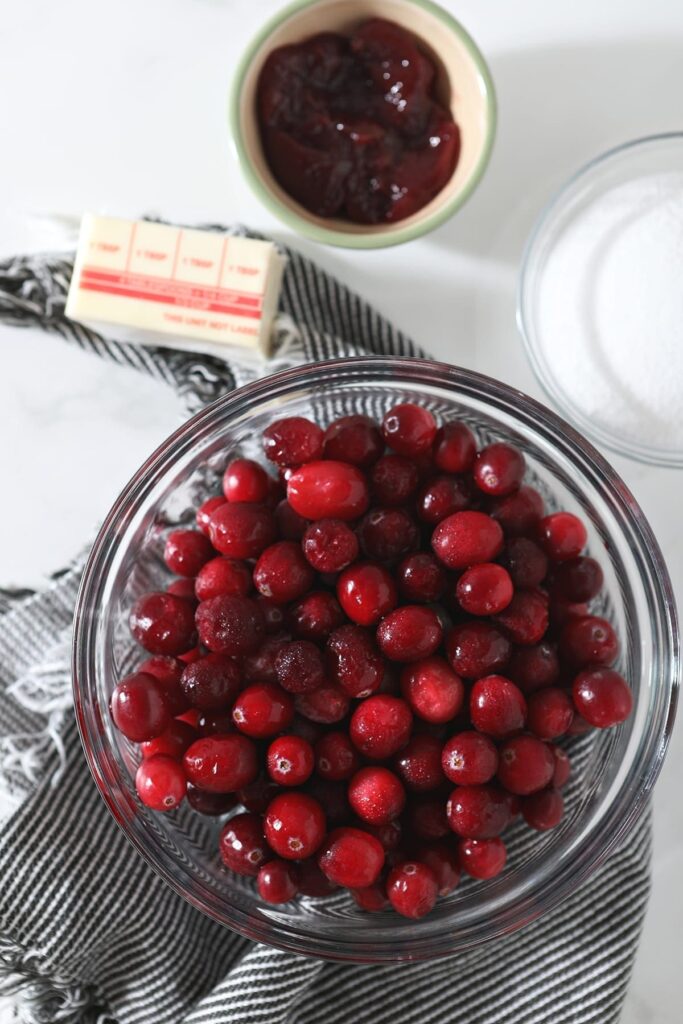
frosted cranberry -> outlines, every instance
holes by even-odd
[[[575,706],[579,713],[589,724],[598,728],[607,728],[625,721],[631,713],[633,702],[631,690],[623,677],[615,671],[605,668],[583,670],[576,677],[573,684],[572,693]]]
[[[527,728],[535,735],[544,740],[554,739],[566,733],[571,725],[574,715],[574,709],[571,699],[565,691],[555,687],[548,687],[532,693],[528,696]]]
[[[323,519],[311,524],[303,535],[302,547],[305,558],[314,569],[322,573],[334,573],[342,570],[358,557],[359,545],[357,537],[344,521],[333,519]]]
[[[158,680],[163,692],[163,700],[172,716],[174,717],[186,711],[190,706],[180,684],[181,675],[184,668],[184,663],[178,659],[168,656],[155,656],[148,659],[139,666],[138,672],[153,676]]]
[[[246,595],[252,590],[252,575],[249,567],[244,561],[221,556],[212,559],[204,564],[197,575],[194,585],[195,593],[199,601],[204,601],[222,595]]]
[[[135,640],[150,653],[162,655],[177,655],[191,648],[196,638],[193,608],[187,601],[177,596],[158,592],[144,595],[137,600],[132,609],[129,620],[130,630]]]
[[[346,463],[331,460],[309,463],[294,472],[287,483],[287,499],[296,512],[309,519],[316,520],[328,518],[334,518],[346,521],[358,518],[364,514],[367,509],[369,501],[367,483],[361,471],[356,467]]]
[[[459,861],[463,870],[474,879],[487,880],[497,876],[503,871],[506,861],[506,848],[502,839],[496,837],[489,839],[461,839],[458,844]]]
[[[308,526],[308,521],[294,510],[286,499],[279,502],[275,509],[275,518],[278,530],[282,539],[298,541],[302,539]]]
[[[538,644],[543,638],[548,627],[549,620],[547,600],[544,595],[534,590],[521,590],[515,592],[510,602],[504,610],[495,616],[496,623],[502,627],[514,643],[525,646],[532,646]]]
[[[345,616],[336,598],[327,591],[308,593],[290,608],[288,614],[288,624],[294,635],[299,638],[319,642],[326,641],[330,634],[345,622]]]
[[[438,894],[438,884],[435,874],[427,865],[417,862],[409,861],[401,864],[391,871],[387,880],[387,896],[394,910],[403,916],[413,919],[418,919],[429,913],[434,907]]]
[[[562,795],[557,788],[549,788],[525,797],[522,801],[522,815],[529,826],[539,831],[547,831],[557,826],[563,818],[564,810],[564,803]]]
[[[249,812],[236,815],[227,822],[220,833],[219,842],[219,852],[222,860],[226,867],[239,875],[257,877],[260,868],[268,859],[270,854],[264,838],[262,823],[259,816]]]
[[[428,657],[434,653],[441,643],[443,635],[441,623],[435,611],[423,605],[405,605],[388,614],[380,624],[377,630],[377,642],[383,654],[392,661],[411,662]]]
[[[266,762],[268,772],[273,781],[283,786],[299,786],[306,782],[313,771],[315,760],[312,746],[303,738],[292,735],[285,735],[277,738],[271,742],[267,752]]]
[[[297,866],[298,880],[298,888],[301,895],[316,898],[326,897],[338,888],[336,884],[326,877],[320,869],[315,858],[301,861]]]
[[[339,603],[347,616],[358,625],[367,626],[373,625],[395,608],[397,601],[397,593],[393,579],[389,572],[381,566],[367,562],[354,564],[344,571],[338,579],[336,590]]]
[[[205,737],[197,740],[189,747],[184,756],[183,763],[186,775],[189,781],[198,788],[217,793],[229,793],[234,792],[254,781],[258,773],[257,749],[253,742],[245,736],[236,733],[231,735]]]
[[[482,622],[470,622],[456,625],[446,637],[446,649],[449,662],[456,673],[467,678],[481,677],[504,667],[510,658],[512,646],[506,636],[493,624]]]
[[[532,588],[542,583],[546,576],[548,569],[548,559],[539,546],[533,541],[526,537],[514,537],[509,539],[506,545],[503,557],[503,561],[516,588]]]
[[[445,723],[454,718],[459,712],[462,706],[464,695],[463,683],[459,676],[451,670],[444,659],[434,656],[408,665],[401,674],[401,692],[416,715],[426,721],[434,723]]]
[[[166,589],[166,593],[180,597],[190,602],[192,607],[196,608],[198,601],[195,594],[195,582],[193,578],[180,578],[172,582]]]
[[[226,503],[215,510],[209,525],[209,535],[214,548],[223,555],[239,559],[257,558],[265,548],[272,544],[276,536],[276,526],[272,511],[263,505],[244,503]]]
[[[471,501],[471,487],[466,479],[452,476],[439,476],[430,481],[420,492],[417,502],[417,515],[424,522],[435,525],[454,513],[467,509]]]
[[[397,508],[376,508],[365,515],[358,528],[358,535],[362,549],[368,558],[381,562],[392,563],[410,551],[415,549],[418,543],[418,529],[412,518],[405,510]]]
[[[240,731],[248,736],[259,739],[269,738],[288,728],[294,718],[294,704],[292,698],[280,687],[271,683],[261,683],[257,682],[250,685],[241,692],[234,705],[232,713],[233,721]]]
[[[221,735],[235,732],[230,710],[227,708],[224,710],[204,711],[200,713],[196,723],[196,729],[200,736]]]
[[[415,457],[427,452],[435,439],[437,428],[434,418],[428,410],[412,403],[404,403],[395,406],[386,413],[382,421],[381,430],[386,444],[403,457]]]
[[[365,831],[350,827],[335,829],[328,837],[318,859],[319,866],[325,875],[336,884],[355,889],[368,887],[376,882],[384,864],[384,851],[379,841]]]
[[[446,473],[467,473],[472,467],[476,453],[476,443],[473,433],[464,423],[454,422],[446,424],[437,431],[433,447],[433,459],[437,468]]]
[[[374,760],[383,760],[398,752],[409,740],[412,724],[412,714],[407,703],[401,699],[387,694],[382,694],[367,698],[357,707],[352,716],[349,731],[350,738],[355,746],[363,755]]]
[[[401,841],[402,833],[402,827],[399,819],[395,819],[382,825],[372,825],[367,822],[359,822],[362,829],[377,838],[386,852],[396,851]]]
[[[475,839],[489,839],[500,835],[512,820],[511,797],[495,786],[489,784],[472,786],[457,786],[447,801],[446,812],[450,829],[461,837]]]
[[[499,522],[507,537],[528,536],[535,534],[538,524],[543,516],[545,509],[542,497],[534,488],[527,486],[521,486],[519,490],[504,497],[495,498],[490,502],[490,515]]]
[[[241,683],[241,675],[238,664],[230,657],[224,654],[212,653],[185,667],[181,677],[181,685],[191,705],[205,710],[216,709],[232,703],[240,689]]]
[[[498,523],[489,516],[481,512],[468,510],[456,513],[441,521],[434,530],[431,541],[432,547],[437,557],[450,569],[463,569],[477,563],[492,561],[501,551],[503,544],[503,533]]]
[[[389,909],[390,905],[385,893],[385,888],[381,882],[376,882],[372,886],[351,890],[351,894],[354,900],[360,909],[370,913],[383,911]]]
[[[413,603],[432,603],[437,601],[442,597],[447,585],[447,576],[442,566],[432,554],[425,552],[419,552],[407,556],[399,565],[395,572],[395,578],[401,596],[406,600]]]
[[[177,759],[181,758],[187,749],[197,737],[197,732],[188,723],[177,720],[173,720],[165,732],[155,738],[141,743],[140,748],[143,759],[161,755]]]
[[[329,683],[321,686],[317,689],[309,693],[297,695],[295,705],[298,712],[306,718],[321,724],[331,724],[341,721],[348,712],[350,704],[350,698],[339,686]]]
[[[498,768],[498,752],[495,745],[489,737],[473,730],[466,730],[450,738],[443,747],[441,758],[442,769],[446,777],[452,782],[465,786],[485,784],[493,778]]]
[[[603,573],[599,563],[592,558],[583,556],[562,562],[557,566],[553,575],[552,592],[554,597],[558,597],[572,603],[587,602],[593,599],[600,591],[603,585],[604,579]]]
[[[230,462],[225,470],[222,483],[225,497],[229,502],[238,503],[261,503],[267,499],[269,492],[269,477],[261,466],[252,460],[239,458]]]
[[[286,610],[284,606],[271,599],[258,594],[255,600],[257,605],[261,611],[263,616],[265,631],[270,636],[282,634],[285,625],[286,617]]]
[[[561,788],[566,784],[570,777],[571,771],[571,762],[566,752],[560,747],[550,744],[550,748],[553,754],[555,762],[555,767],[552,782],[552,786],[556,788]]]
[[[267,458],[280,466],[296,466],[320,459],[323,452],[323,431],[318,425],[303,417],[287,417],[274,422],[263,432],[263,447]]]
[[[379,766],[369,766],[356,772],[348,786],[348,798],[351,808],[362,821],[374,825],[385,825],[399,816],[405,806],[405,790],[399,778],[389,769]]]
[[[411,497],[417,489],[419,482],[419,475],[418,470],[414,462],[399,455],[390,454],[381,457],[374,465],[371,472],[371,482],[373,497],[378,504],[385,506],[399,506],[405,504]]]
[[[316,769],[319,776],[324,779],[334,781],[344,781],[350,779],[359,768],[359,756],[346,732],[334,731],[326,734],[319,739],[315,746]]]
[[[259,776],[255,780],[240,788],[236,794],[239,802],[246,810],[263,815],[271,802],[281,791],[281,787],[266,776]]]
[[[423,839],[439,839],[449,834],[449,826],[444,799],[438,798],[427,799],[420,797],[418,801],[411,804],[408,810],[408,816],[409,834],[413,834]]]
[[[604,666],[610,665],[616,660],[619,650],[619,641],[613,628],[607,620],[594,616],[585,616],[568,621],[562,629],[559,647],[561,656],[574,666],[581,667],[590,664]]]
[[[486,494],[497,497],[505,496],[517,490],[521,484],[525,470],[525,460],[523,455],[518,449],[511,445],[503,442],[496,442],[485,447],[479,451],[475,459],[473,470],[473,478],[477,487]]]
[[[278,682],[282,688],[290,693],[298,694],[313,691],[323,684],[325,680],[325,674],[322,654],[316,646],[309,641],[298,640],[286,643],[280,648],[275,660],[275,668]]]
[[[257,887],[260,897],[267,902],[273,904],[281,904],[292,900],[297,894],[298,890],[296,869],[293,865],[281,860],[272,860],[260,867],[257,878]]]
[[[555,647],[546,641],[539,644],[515,649],[511,657],[506,671],[509,676],[524,693],[530,693],[535,690],[550,686],[558,680],[560,670],[559,661]]]
[[[425,734],[415,734],[408,743],[396,756],[394,760],[395,770],[408,789],[415,792],[425,792],[438,788],[445,780],[441,765],[441,742],[438,738]]]
[[[221,816],[227,813],[235,807],[238,801],[233,794],[212,793],[187,783],[187,799],[192,809],[201,814],[213,817]]]
[[[209,537],[209,527],[211,518],[216,509],[225,504],[225,498],[220,495],[209,498],[201,504],[197,510],[195,518],[197,526],[202,533]]]
[[[277,855],[288,860],[307,858],[317,851],[325,836],[326,826],[325,814],[319,803],[308,795],[296,792],[277,795],[267,809],[264,820],[265,836],[270,846]]]
[[[140,742],[153,739],[164,733],[171,723],[171,716],[164,700],[164,692],[162,686],[154,676],[140,672],[124,678],[115,688],[110,699],[111,715],[116,728],[129,739],[135,742]]]
[[[334,631],[329,637],[326,648],[329,670],[334,681],[351,697],[364,697],[378,691],[384,674],[384,662],[370,633],[358,626],[344,625]]]
[[[350,415],[334,420],[326,430],[324,436],[324,458],[342,461],[366,468],[376,462],[384,450],[384,443],[378,427],[370,417],[359,415]]]
[[[178,529],[171,532],[166,539],[164,550],[164,562],[171,572],[184,577],[195,577],[201,568],[214,554],[212,546],[208,538],[203,533],[193,530]]]
[[[137,770],[135,778],[136,791],[143,804],[157,811],[169,811],[182,802],[186,793],[186,779],[181,765],[172,757],[159,754],[142,761]]]
[[[300,545],[292,541],[279,541],[263,551],[256,564],[253,574],[254,584],[261,595],[272,599],[279,603],[286,603],[302,596],[311,588],[314,578],[313,571],[304,557]]]
[[[427,866],[433,873],[437,881],[438,895],[445,896],[451,893],[459,883],[461,875],[459,861],[456,850],[444,841],[437,841],[428,844],[424,843],[416,848],[415,854],[417,861]]]
[[[268,638],[257,651],[245,657],[242,662],[242,672],[245,680],[252,682],[267,682],[274,683],[278,682],[276,667],[276,659],[282,648],[290,641],[287,634],[276,635]]]
[[[202,644],[211,651],[234,656],[249,654],[256,650],[263,641],[265,632],[263,615],[257,604],[248,597],[235,595],[223,595],[203,602],[199,606],[196,613],[197,630]]]
[[[468,569],[460,576],[456,588],[456,597],[463,610],[473,615],[491,615],[499,613],[508,606],[513,596],[513,583],[507,571],[496,563],[480,563]]]
[[[505,737],[522,729],[526,719],[526,701],[520,689],[508,679],[500,675],[489,675],[476,681],[470,693],[470,714],[472,723],[477,730],[497,738]]]
[[[559,512],[547,516],[538,523],[538,533],[539,541],[545,552],[552,561],[560,562],[578,557],[583,549],[587,541],[587,532],[585,526],[577,516],[566,512]]]
[[[555,760],[548,746],[536,737],[524,735],[507,740],[500,748],[499,755],[498,780],[510,792],[522,796],[538,791],[548,785],[552,779],[555,767]]]

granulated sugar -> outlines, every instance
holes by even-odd
[[[683,173],[675,172],[640,178],[613,188],[584,209],[557,240],[538,281],[537,332],[540,348],[558,383],[578,410],[594,424],[625,442],[673,451],[683,450]]]

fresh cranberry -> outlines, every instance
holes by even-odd
[[[298,640],[283,644],[278,653],[275,660],[275,668],[278,682],[282,688],[290,693],[305,693],[315,690],[325,682],[325,676],[323,658],[318,648],[311,641]]]
[[[438,891],[438,896],[447,896],[458,886],[461,876],[459,860],[456,852],[448,843],[441,841],[429,843],[424,843],[417,847],[415,855],[418,862],[427,866],[433,873],[437,881]]]
[[[233,721],[240,731],[248,736],[258,739],[269,738],[288,728],[294,718],[294,704],[292,698],[280,687],[271,683],[257,683],[250,684],[241,692],[234,705],[232,713]]]
[[[115,688],[111,697],[110,706],[112,718],[117,729],[130,740],[137,742],[151,740],[163,734],[171,724],[171,716],[165,702],[163,688],[155,676],[139,672],[123,679]]]
[[[381,651],[390,661],[411,662],[427,658],[435,652],[442,640],[442,625],[435,611],[422,605],[405,605],[388,614],[380,624],[377,630],[377,641]]]
[[[458,844],[458,852],[460,865],[467,874],[476,879],[487,880],[497,876],[503,871],[506,861],[506,848],[503,840],[498,837],[487,839],[461,839]]]
[[[548,602],[544,595],[534,590],[521,590],[515,592],[510,602],[504,610],[496,615],[495,620],[505,631],[513,642],[525,646],[534,646],[542,640],[548,627],[549,618],[548,611]]]
[[[313,898],[319,898],[327,896],[337,889],[337,885],[325,876],[318,866],[316,858],[310,858],[297,863],[298,883],[299,894]]]
[[[574,709],[571,699],[564,690],[554,687],[548,687],[536,691],[530,694],[527,700],[528,707],[527,714],[527,728],[535,735],[544,740],[554,739],[565,734],[570,727],[574,716]]]
[[[313,571],[304,557],[300,545],[292,541],[279,541],[264,550],[257,561],[253,574],[254,583],[260,594],[279,603],[286,603],[301,597],[311,588],[314,578]]]
[[[399,506],[405,504],[413,495],[419,485],[419,475],[418,470],[414,462],[400,455],[388,454],[380,458],[373,467],[371,473],[371,482],[373,497],[378,504],[385,506]]]
[[[233,558],[242,559],[257,558],[276,538],[276,524],[272,511],[263,505],[247,503],[226,503],[217,508],[210,519],[209,532],[211,543],[218,552]]]
[[[262,646],[255,652],[245,657],[242,662],[242,672],[245,680],[249,682],[267,682],[274,683],[278,682],[276,667],[276,660],[279,653],[289,641],[288,634],[276,634],[275,636],[267,637]]]
[[[490,783],[486,785],[459,786],[454,789],[447,802],[446,812],[450,828],[460,837],[473,839],[486,839],[493,838],[501,834],[510,822],[512,817],[510,796]]]
[[[297,895],[298,889],[296,868],[291,864],[279,859],[270,861],[259,868],[257,879],[257,887],[260,897],[267,902],[273,904],[281,904],[290,901]]]
[[[153,739],[142,742],[140,746],[142,757],[146,759],[160,755],[173,758],[177,760],[181,758],[187,749],[197,737],[197,732],[187,723],[174,719],[164,733]]]
[[[560,563],[553,574],[552,592],[554,597],[558,597],[572,603],[588,602],[598,594],[603,586],[604,576],[599,563],[592,558],[585,556],[580,556]]]
[[[542,497],[534,488],[522,485],[517,491],[505,496],[493,499],[490,504],[490,515],[499,522],[507,537],[531,536],[535,533],[539,523],[544,514],[545,509]]]
[[[587,541],[587,532],[585,526],[577,516],[566,512],[559,512],[547,516],[538,523],[538,535],[540,543],[548,557],[553,561],[560,562],[579,557]]]
[[[449,569],[463,569],[477,563],[492,561],[501,551],[503,544],[503,533],[498,523],[482,512],[468,510],[453,514],[440,522],[433,532],[431,542],[434,553]]]
[[[559,661],[556,649],[552,644],[545,641],[537,645],[517,648],[512,654],[506,671],[509,676],[525,694],[546,687],[551,686],[558,680],[560,671]]]
[[[315,761],[312,745],[302,738],[291,734],[279,737],[272,741],[268,749],[266,760],[268,772],[273,781],[283,786],[296,786],[303,785],[313,772]]]
[[[297,695],[295,705],[298,712],[306,718],[321,724],[332,724],[340,721],[347,715],[351,700],[345,691],[333,683],[329,683],[321,686],[313,692]]]
[[[181,803],[185,796],[187,783],[182,767],[174,757],[158,754],[142,761],[137,770],[135,778],[136,791],[143,804],[157,811],[169,811]]]
[[[392,577],[388,571],[381,566],[368,562],[354,564],[344,571],[337,580],[337,597],[344,612],[356,624],[364,626],[373,625],[394,608],[397,602],[396,588]]]
[[[412,403],[404,403],[395,406],[386,413],[382,421],[381,430],[386,444],[396,453],[405,457],[416,457],[426,452],[431,448],[437,429],[434,418],[428,410]]]
[[[261,867],[268,859],[270,855],[264,838],[262,822],[258,815],[248,812],[236,815],[228,821],[221,831],[219,839],[219,852],[222,860],[226,867],[239,875],[256,877]]]
[[[562,795],[557,788],[548,788],[525,797],[522,801],[522,814],[526,822],[530,827],[539,831],[549,830],[557,826],[563,818],[564,810],[564,803]]]
[[[351,894],[354,900],[360,909],[370,913],[384,911],[390,907],[383,884],[379,881],[367,887],[351,890]]]
[[[552,786],[559,789],[566,785],[571,773],[571,763],[568,755],[563,749],[550,743],[550,748],[553,754],[555,762],[555,767],[552,782]]]
[[[232,461],[228,464],[223,476],[223,491],[227,501],[235,503],[261,503],[267,499],[269,492],[269,477],[261,466],[252,460],[240,458]]]
[[[401,675],[401,692],[415,714],[425,721],[436,723],[446,723],[458,714],[462,706],[464,695],[464,689],[462,681],[458,675],[450,669],[446,661],[441,658],[433,656],[406,666]]]
[[[330,634],[344,623],[345,618],[339,603],[333,595],[325,591],[320,591],[307,594],[289,608],[287,621],[290,629],[297,638],[320,642],[326,641]]]
[[[234,808],[238,802],[234,794],[213,793],[199,788],[188,782],[187,787],[187,800],[193,810],[200,814],[213,817],[222,816]]]
[[[384,673],[384,662],[371,635],[367,631],[356,625],[344,625],[334,631],[329,637],[326,648],[329,668],[332,678],[348,696],[358,698],[368,696],[379,689]]]
[[[416,792],[425,792],[438,788],[445,780],[441,765],[441,755],[442,743],[438,738],[425,734],[414,734],[408,743],[396,756],[394,760],[395,770],[409,790]]]
[[[181,685],[191,705],[206,710],[221,708],[233,702],[241,686],[241,675],[237,662],[225,654],[211,653],[184,668],[181,678]]]
[[[304,555],[309,564],[317,571],[323,573],[333,573],[341,571],[358,557],[359,545],[357,537],[345,522],[335,519],[323,519],[309,525],[303,536],[302,546]]]
[[[197,575],[194,585],[194,592],[199,601],[203,601],[223,595],[248,595],[252,588],[252,575],[249,567],[244,561],[221,556],[212,559],[204,564]]]
[[[539,546],[533,541],[526,537],[512,537],[507,541],[504,552],[503,561],[516,588],[532,588],[541,584],[545,578],[548,570],[548,559]]]
[[[155,656],[148,659],[140,665],[137,671],[155,677],[162,688],[164,702],[173,718],[189,709],[189,703],[180,684],[184,663],[178,659],[168,656]]]
[[[405,806],[405,793],[403,785],[397,776],[387,768],[379,766],[369,766],[356,772],[348,786],[348,798],[351,808],[360,819],[373,825],[384,825],[398,817]]]
[[[333,421],[326,430],[324,436],[324,458],[350,463],[365,469],[370,466],[382,455],[384,444],[378,427],[370,417],[359,415],[348,415]]]
[[[606,668],[596,668],[582,671],[575,678],[572,690],[574,704],[579,713],[589,724],[598,728],[607,728],[622,722],[630,715],[633,704],[632,693],[626,681],[616,671]]]
[[[315,746],[316,769],[319,776],[324,779],[332,781],[345,781],[351,778],[359,768],[359,756],[347,733],[342,731],[334,731],[326,734],[318,740]]]
[[[279,466],[297,466],[320,459],[323,452],[323,431],[318,425],[303,417],[287,417],[275,421],[263,432],[263,447],[267,458]]]
[[[200,736],[223,735],[235,732],[234,726],[229,708],[222,710],[204,711],[199,714],[196,725],[196,730]]]
[[[286,499],[279,502],[275,509],[275,518],[278,530],[282,539],[300,541],[303,537],[308,526],[308,521],[297,513],[292,507]]]
[[[487,675],[506,666],[512,651],[512,645],[502,631],[490,623],[474,621],[456,625],[446,637],[446,649],[449,662],[456,673],[466,678],[473,679]]]
[[[433,457],[436,467],[446,473],[466,473],[472,468],[476,453],[476,443],[473,433],[463,422],[452,422],[446,424],[437,431],[433,447]]]
[[[524,796],[542,789],[551,782],[555,767],[555,759],[547,744],[533,736],[523,735],[514,737],[504,742],[499,751],[498,781],[510,792],[520,796]]]
[[[594,616],[585,616],[567,621],[560,635],[560,653],[572,666],[581,667],[588,665],[610,666],[616,660],[619,650],[619,641],[613,628],[607,620]]]
[[[395,572],[395,577],[401,596],[406,600],[413,603],[432,603],[438,601],[445,591],[447,584],[447,577],[443,568],[434,556],[427,552],[419,552],[407,556],[399,565]]]
[[[471,488],[465,478],[444,475],[436,477],[423,487],[418,497],[417,504],[417,515],[422,521],[432,525],[436,525],[450,515],[467,509],[471,501]]]
[[[402,828],[399,819],[394,819],[382,825],[373,825],[364,821],[359,823],[363,830],[377,838],[386,852],[396,851],[401,841],[402,835]]]
[[[495,745],[489,737],[473,730],[466,730],[451,737],[444,745],[441,756],[441,764],[443,772],[450,781],[464,786],[481,785],[490,781],[497,772],[499,757]]]
[[[236,733],[231,735],[205,737],[197,740],[189,747],[184,756],[183,763],[187,778],[194,785],[201,789],[216,793],[232,793],[254,781],[258,773],[257,749],[253,742],[245,736]]]
[[[496,738],[502,738],[523,729],[526,718],[526,701],[520,689],[508,679],[500,675],[489,675],[476,681],[470,693],[470,714],[472,723],[477,730]]]
[[[383,760],[398,752],[409,740],[412,724],[412,714],[408,705],[404,700],[390,695],[382,694],[367,698],[357,707],[352,716],[349,729],[349,735],[354,745],[363,755],[374,760]]]
[[[510,494],[518,489],[521,484],[525,470],[525,460],[523,454],[515,447],[504,442],[497,442],[487,446],[479,451],[475,459],[473,470],[473,478],[477,487],[486,494],[496,497],[502,497]]]
[[[184,577],[195,577],[201,568],[214,554],[211,543],[204,533],[193,530],[179,529],[171,532],[167,537],[164,549],[164,562],[171,572]]]
[[[439,839],[449,834],[449,825],[443,798],[427,798],[420,796],[418,800],[414,802],[408,807],[408,816],[409,834],[413,834],[422,839]]]
[[[211,518],[216,509],[225,504],[225,499],[221,494],[208,499],[200,505],[196,513],[196,524],[200,531],[208,537],[210,533],[209,527]]]
[[[193,578],[185,577],[172,581],[166,589],[166,593],[180,597],[189,602],[194,610],[198,603],[195,593],[195,582]]]
[[[511,602],[513,595],[513,583],[508,572],[501,566],[495,563],[480,563],[468,569],[460,576],[456,588],[456,597],[463,610],[473,615],[492,615],[503,611]]]
[[[239,595],[224,595],[202,602],[196,611],[196,620],[199,637],[203,645],[212,651],[233,656],[247,655],[256,651],[263,641],[265,633],[263,614],[258,605],[248,597]]]
[[[129,618],[130,630],[135,640],[150,653],[161,655],[178,655],[190,649],[196,638],[193,607],[186,600],[175,595],[157,592],[144,595],[135,602]]]
[[[325,875],[336,884],[355,889],[371,886],[377,881],[384,863],[384,851],[379,841],[365,831],[351,827],[336,828],[328,837],[318,859],[319,866]]]
[[[415,523],[405,510],[398,508],[377,508],[367,513],[358,527],[358,534],[362,549],[368,558],[381,562],[392,563],[415,548],[418,542],[418,531]]]
[[[417,920],[429,913],[434,907],[438,894],[439,888],[436,876],[430,867],[420,862],[407,861],[392,869],[387,880],[387,896],[393,908],[403,916]]]
[[[334,518],[346,521],[358,518],[364,514],[367,509],[369,501],[367,483],[361,471],[356,467],[346,463],[330,460],[329,461],[311,462],[297,470],[291,476],[287,485],[287,499],[296,512],[311,520]]]
[[[292,792],[281,794],[275,797],[267,809],[264,820],[265,836],[270,846],[277,855],[287,860],[297,860],[309,857],[319,848],[325,836],[326,828],[325,814],[319,803],[311,797],[303,793]]]
[[[243,805],[246,810],[263,815],[274,797],[281,792],[281,787],[267,776],[263,775],[239,789],[236,794],[239,803]]]

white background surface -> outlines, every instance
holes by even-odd
[[[603,149],[637,135],[683,127],[683,10],[679,0],[573,0],[569,3],[444,0],[475,37],[490,62],[500,101],[499,133],[491,167],[478,191],[460,215],[429,237],[396,250],[359,253],[323,249],[300,240],[297,245],[362,294],[436,357],[488,372],[537,396],[539,392],[523,354],[514,319],[514,291],[522,244],[540,207],[575,167]],[[86,209],[128,216],[157,211],[170,219],[240,222],[287,237],[250,195],[230,154],[225,115],[227,88],[236,59],[264,18],[280,6],[275,0],[122,0],[109,5],[95,0],[26,0],[12,4],[5,0],[0,38],[0,94],[3,98],[0,158],[0,256],[53,245],[27,216],[33,212],[79,213]],[[43,335],[0,328],[0,477],[4,499],[0,504],[0,583],[34,583],[84,545],[122,485],[147,454],[179,421],[180,411],[172,394],[129,371],[115,369]],[[645,930],[622,1024],[680,1024],[680,921],[683,910],[683,809],[679,790],[683,753],[680,728],[656,793],[654,886]],[[683,553],[680,511],[683,475],[612,458],[650,518],[665,553],[679,598],[683,593]]]

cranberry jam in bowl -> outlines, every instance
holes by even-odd
[[[271,20],[249,47],[236,73],[230,103],[230,125],[233,142],[246,179],[263,202],[293,229],[321,242],[359,248],[387,246],[407,241],[433,229],[453,214],[474,190],[488,162],[495,132],[496,108],[493,87],[485,62],[468,33],[445,11],[428,0],[298,0]]]
[[[592,446],[548,409],[498,382],[425,359],[352,359],[287,370],[235,390],[189,420],[151,456],[124,490],[100,531],[85,571],[75,618],[73,692],[86,757],[103,798],[128,838],[169,885],[205,914],[251,938],[299,953],[361,963],[429,959],[459,952],[521,927],[570,896],[634,827],[659,772],[672,728],[679,680],[679,639],[671,584],[650,527],[626,486]]]

